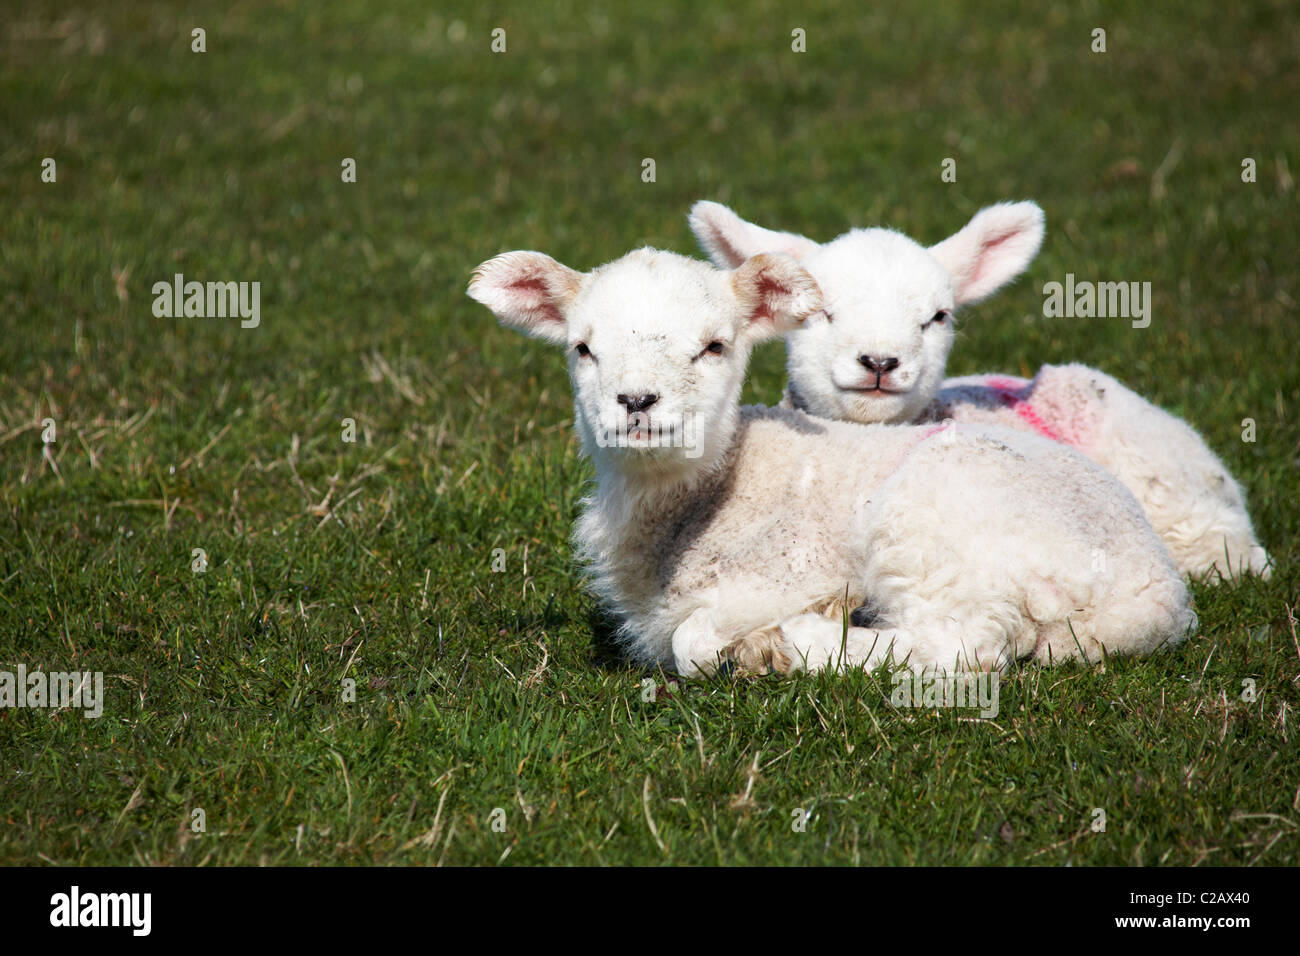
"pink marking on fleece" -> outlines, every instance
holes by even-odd
[[[1059,443],[1071,445],[1075,444],[1057,431],[1042,417],[1024,397],[1028,384],[1022,384],[1015,380],[1007,378],[993,377],[986,380],[986,385],[995,392],[1000,399],[1036,431],[1043,436]]]

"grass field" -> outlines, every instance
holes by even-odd
[[[628,7],[580,3],[123,3],[7,9],[0,70],[0,669],[104,671],[104,716],[91,721],[74,710],[0,709],[0,861],[9,863],[330,864],[1294,864],[1300,861],[1300,643],[1297,639],[1300,395],[1297,360],[1300,14],[1292,4],[989,4],[750,4],[748,10],[677,0]],[[714,198],[765,224],[828,239],[852,225],[888,224],[933,243],[993,200],[1033,197],[1047,210],[1048,237],[1026,280],[961,316],[953,374],[1077,360],[1102,368],[1196,426],[1246,487],[1258,530],[1278,565],[1271,581],[1195,587],[1201,632],[1174,652],[1151,659],[1011,672],[994,721],[891,707],[885,675],[719,678],[667,687],[612,657],[608,622],[585,591],[567,539],[590,468],[577,457],[564,362],[550,349],[503,330],[463,292],[472,267],[502,250],[534,247],[585,270],[643,243],[694,254],[684,214],[698,198]],[[1042,318],[1042,284],[1067,274],[1153,283],[1153,322]],[[154,317],[152,286],[180,272],[188,279],[261,282],[261,320]],[[745,398],[773,404],[783,388],[783,350],[774,344],[755,354]],[[493,28],[506,29],[507,52],[490,52]],[[792,29],[806,29],[807,53],[791,52]],[[206,53],[191,52],[192,28],[206,29]],[[940,181],[943,159],[956,159],[957,182]],[[343,159],[356,159],[356,183],[342,182]],[[43,158],[56,160],[57,181],[42,182]]]

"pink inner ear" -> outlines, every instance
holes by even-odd
[[[535,313],[537,318],[546,321],[563,322],[563,317],[552,300],[550,288],[544,279],[536,274],[507,283],[504,288],[516,297],[519,308],[524,311]]]
[[[769,275],[765,268],[755,279],[755,289],[757,297],[757,302],[754,310],[750,316],[750,321],[773,320],[773,303],[777,296],[789,295],[789,289]]]
[[[716,228],[713,233],[714,241],[731,264],[738,265],[743,262],[747,257],[735,243],[731,242],[721,228]]]
[[[982,243],[976,261],[975,268],[967,282],[971,285],[976,285],[988,271],[988,267],[998,248],[1017,236],[1017,231],[1013,230],[997,237],[989,239]]]

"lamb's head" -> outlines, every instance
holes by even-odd
[[[805,267],[823,291],[823,309],[787,337],[789,383],[797,404],[818,416],[867,422],[909,422],[928,406],[943,382],[954,334],[951,316],[957,307],[983,299],[1022,272],[1037,253],[1044,231],[1043,211],[1032,202],[998,204],[981,210],[958,232],[928,249],[899,232],[883,228],[855,229],[824,245],[796,234],[772,231],[747,222],[723,205],[701,201],[693,207],[689,224],[703,247],[719,267],[730,267],[759,252],[785,252]]]
[[[757,342],[782,335],[821,307],[821,295],[813,279],[788,256],[759,253],[727,271],[669,252],[643,248],[588,273],[580,273],[539,252],[521,251],[500,255],[477,267],[467,293],[493,311],[502,323],[566,348],[575,402],[575,419],[584,450],[601,467],[665,478],[688,477],[693,470],[714,465],[729,447],[736,426],[739,396],[750,351]]]

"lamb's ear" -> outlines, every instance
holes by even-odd
[[[786,255],[762,253],[749,258],[731,274],[732,287],[740,305],[739,333],[754,342],[781,335],[795,328],[807,317],[822,308],[822,293],[814,279],[792,258]]]
[[[541,253],[532,251],[516,251],[499,255],[481,264],[475,269],[467,290],[468,295],[490,309],[501,321],[530,335],[563,345],[567,343],[567,310],[582,283],[582,274]]]
[[[726,206],[711,201],[699,201],[693,207],[689,216],[689,224],[699,243],[719,268],[735,269],[750,257],[762,253],[784,253],[797,259],[818,248],[816,242],[796,234],[765,229],[742,219]]]
[[[961,305],[983,299],[1023,272],[1039,250],[1044,235],[1044,213],[1036,203],[1026,202],[995,204],[980,211],[959,231],[928,250],[948,271],[953,278],[956,304]]]

